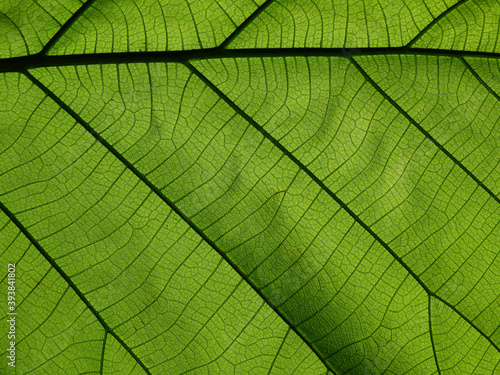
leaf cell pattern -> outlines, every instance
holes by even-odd
[[[500,374],[500,131],[500,4],[495,0],[399,1],[211,1],[143,0],[128,2],[94,0],[69,2],[20,0],[0,4],[0,179],[0,239],[2,264],[17,263],[17,368],[0,364],[6,374]],[[2,275],[2,299],[7,299],[7,277]]]

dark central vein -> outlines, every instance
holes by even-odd
[[[41,53],[27,56],[0,59],[0,72],[22,72],[30,69],[42,67],[106,64],[173,62],[183,63],[194,60],[233,58],[272,57],[308,56],[345,57],[377,55],[422,55],[460,57],[478,57],[500,59],[500,53],[475,51],[464,51],[441,49],[409,48],[403,47],[363,48],[280,48],[258,49],[226,49],[217,47],[214,48],[179,51],[124,52],[63,55],[45,55]]]

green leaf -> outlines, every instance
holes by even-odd
[[[143,0],[70,2],[17,0],[0,4],[0,247],[3,374],[24,374],[500,374],[500,4],[497,0],[328,1],[324,0],[212,1]],[[15,284],[15,338],[9,339],[9,293]],[[15,262],[15,280],[7,268]],[[9,356],[15,339],[15,363]]]

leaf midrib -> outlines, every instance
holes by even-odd
[[[350,58],[355,56],[392,55],[410,55],[445,56],[458,58],[469,57],[475,57],[495,59],[500,59],[500,53],[496,52],[476,51],[463,51],[447,49],[414,48],[402,47],[377,47],[355,48],[278,48],[256,49],[226,49],[219,47],[212,48],[174,51],[111,52],[105,53],[59,55],[47,55],[41,52],[31,55],[0,59],[0,73],[11,72],[23,72],[30,69],[45,67],[116,64],[166,62],[184,63],[195,60],[203,60],[233,58],[297,57],[320,56],[318,57],[343,57]]]

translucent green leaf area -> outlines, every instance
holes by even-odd
[[[429,375],[500,375],[500,3],[496,0],[344,0],[191,1],[169,0],[106,1],[9,0],[0,2],[0,283],[1,347],[0,374],[166,374]],[[16,263],[16,367],[9,366],[8,267]]]

